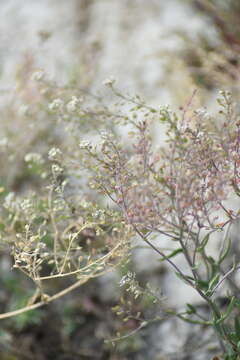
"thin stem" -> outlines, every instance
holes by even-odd
[[[232,268],[226,273],[224,274],[222,278],[217,284],[212,291],[212,294],[214,294],[214,293],[219,286],[234,272],[240,269],[240,266],[236,267],[235,264],[234,264]]]
[[[29,305],[25,307],[12,311],[1,314],[0,315],[0,320],[16,316],[29,311],[34,310],[48,304],[48,303],[52,302],[61,297],[64,296],[72,291],[76,289],[85,283],[91,278],[93,278],[106,273],[108,271],[112,269],[110,267],[109,269],[105,270],[101,273],[96,274],[92,274],[89,276],[85,276],[73,284],[57,293],[51,296],[46,295],[46,299],[38,302],[32,305]]]
[[[86,271],[90,270],[93,265],[101,265],[102,262],[105,261],[113,256],[114,252],[122,245],[119,243],[107,254],[103,256],[95,261],[82,268],[70,272],[64,273],[58,273],[58,274],[41,277],[36,278],[35,280],[48,280],[70,276],[78,274],[82,272],[86,272]],[[103,263],[102,266],[104,265]]]
[[[54,215],[54,211],[52,208],[52,199],[53,191],[54,189],[52,185],[49,194],[48,201],[48,205],[50,209],[49,215],[50,215],[51,222],[54,230],[54,240],[53,247],[54,259],[57,270],[59,272],[58,258],[57,254],[57,250],[59,234],[57,226]]]
[[[194,285],[186,276],[173,261],[166,256],[165,256],[163,252],[162,252],[146,238],[138,229],[134,224],[131,224],[138,235],[154,250],[176,270],[185,280],[191,287],[194,287]]]

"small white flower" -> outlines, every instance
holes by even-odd
[[[87,149],[91,147],[89,146],[91,146],[89,141],[85,140],[81,141],[79,145],[80,149]]]
[[[116,81],[116,79],[112,76],[110,76],[110,77],[104,80],[103,83],[104,86],[112,86]]]
[[[57,148],[54,147],[50,149],[48,153],[48,156],[49,160],[54,160],[63,153],[61,151],[59,148]]]
[[[108,140],[106,139],[112,138],[112,134],[104,130],[103,129],[100,133],[101,137],[103,140]]]
[[[170,105],[168,104],[164,104],[166,105],[159,105],[158,108],[160,111],[160,112],[164,111],[168,111],[166,112],[170,111]]]
[[[26,211],[32,208],[32,204],[30,200],[28,199],[23,199],[23,200],[20,204],[21,207],[23,211]]]
[[[40,81],[43,80],[43,79],[45,75],[44,71],[43,70],[39,70],[35,72],[32,74],[32,80],[36,81]]]
[[[102,209],[98,209],[92,214],[93,218],[98,219],[101,221],[104,221],[105,217],[105,214],[103,210]]]
[[[48,107],[49,107],[49,110],[54,111],[63,109],[62,108],[64,103],[63,102],[61,99],[57,98],[58,99],[55,99],[50,103]]]
[[[231,92],[224,90],[220,90],[219,93],[220,96],[225,96],[229,98],[231,97]]]
[[[63,172],[63,168],[61,167],[57,164],[53,164],[52,167],[52,171],[54,175],[58,175],[62,173]]]
[[[19,108],[18,113],[20,114],[18,115],[25,116],[29,114],[29,106],[24,104],[22,104]]]
[[[15,211],[18,206],[18,205],[17,201],[15,197],[15,193],[14,192],[10,192],[10,194],[9,192],[5,198],[3,206],[5,206],[3,207],[10,211]]]
[[[29,153],[27,154],[26,154],[24,158],[25,162],[29,163],[30,162],[35,162],[33,163],[39,164],[39,165],[44,163],[44,159],[43,159],[41,154],[37,153]]]
[[[6,147],[8,144],[8,138],[4,137],[5,138],[1,138],[0,141],[0,147]]]
[[[47,177],[47,172],[42,172],[41,177],[42,179],[46,179]]]
[[[90,206],[90,203],[86,202],[88,201],[83,200],[80,205],[84,208],[86,208]]]
[[[120,287],[121,287],[125,285],[130,283],[130,282],[135,280],[136,274],[131,272],[128,272],[127,274],[122,277],[119,283]]]
[[[204,119],[210,118],[209,117],[210,115],[205,108],[201,108],[197,109],[194,111],[196,115],[202,117]]]
[[[79,107],[79,105],[81,102],[83,100],[75,96],[72,96],[71,100],[67,103],[66,108],[67,106],[67,111],[71,113],[73,113],[77,111]]]

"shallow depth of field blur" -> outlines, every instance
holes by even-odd
[[[3,203],[8,193],[23,194],[33,190],[37,193],[44,175],[41,169],[29,167],[29,154],[39,154],[45,159],[50,148],[57,145],[61,150],[70,146],[71,139],[66,137],[52,114],[35,106],[41,95],[47,108],[46,93],[38,94],[31,74],[43,74],[53,84],[48,96],[53,99],[64,93],[71,97],[71,88],[81,90],[83,98],[93,94],[107,104],[115,103],[111,94],[105,84],[112,79],[116,79],[116,87],[124,94],[139,94],[151,105],[158,106],[168,104],[175,111],[187,104],[194,93],[194,107],[216,111],[216,100],[219,90],[231,90],[235,99],[239,101],[240,56],[240,2],[236,0],[29,0],[0,0],[0,167],[0,198]],[[114,310],[118,305],[135,314],[139,312],[151,317],[159,311],[147,301],[137,302],[119,285],[123,272],[131,271],[135,273],[140,284],[149,283],[158,290],[168,306],[179,308],[187,302],[199,302],[194,292],[178,280],[150,249],[141,247],[137,242],[126,265],[91,280],[72,292],[50,304],[15,317],[0,321],[0,359],[6,360],[51,359],[154,360],[205,359],[214,354],[214,343],[205,351],[201,350],[210,335],[206,332],[200,340],[198,330],[171,318],[167,321],[155,321],[136,332],[138,321],[132,317],[125,321]],[[2,237],[0,247],[0,314],[23,307],[32,290],[31,281],[27,281],[14,267],[10,247]],[[153,139],[158,144],[163,144],[165,137],[164,128],[159,128]],[[88,126],[91,122],[91,114],[88,115],[79,136],[90,135]],[[86,234],[86,246],[93,241],[90,234]],[[119,334],[124,335],[120,341],[112,342]],[[52,287],[58,289],[59,282],[51,282]],[[94,119],[94,126],[98,127],[98,118]]]

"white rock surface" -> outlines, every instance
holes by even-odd
[[[1,80],[2,86],[12,84],[17,64],[20,64],[26,55],[35,57],[36,65],[47,70],[51,76],[59,79],[66,78],[72,65],[78,66],[79,61],[85,62],[86,69],[92,73],[92,83],[95,88],[102,87],[102,81],[111,75],[117,78],[121,87],[133,91],[139,91],[152,101],[164,103],[172,101],[167,84],[162,82],[163,69],[162,64],[164,60],[161,54],[164,49],[174,49],[180,46],[179,41],[174,34],[170,35],[172,31],[177,29],[190,31],[193,36],[204,30],[201,20],[186,3],[176,0],[165,1],[161,0],[67,0],[0,0],[0,64],[2,76]],[[45,41],[41,40],[44,34],[50,36]]]

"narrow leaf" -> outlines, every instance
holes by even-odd
[[[201,245],[197,248],[197,252],[202,252],[207,244],[209,240],[210,236],[211,233],[208,233],[204,238],[200,244]]]
[[[222,315],[220,319],[217,320],[217,324],[219,324],[223,322],[231,313],[235,304],[235,299],[234,295],[231,299],[230,303],[227,308],[226,312]]]
[[[217,284],[219,280],[220,276],[220,274],[216,274],[211,280],[209,283],[209,290],[212,290]]]
[[[187,303],[187,309],[188,307],[187,313],[189,314],[193,314],[197,312],[195,307],[192,305]]]
[[[218,262],[219,265],[222,263],[229,253],[229,252],[231,248],[231,239],[229,239],[227,245],[225,249],[220,256]]]
[[[166,258],[169,259],[174,257],[178,254],[183,252],[183,249],[181,248],[179,248],[175,250],[168,255],[166,256],[167,257],[159,260],[161,262],[166,260]]]

